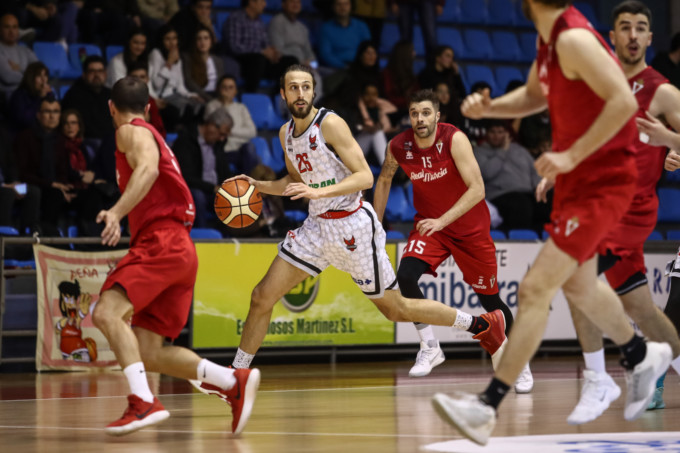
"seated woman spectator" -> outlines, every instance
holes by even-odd
[[[224,73],[224,64],[221,58],[215,55],[210,52],[215,43],[214,38],[211,32],[208,28],[201,25],[196,32],[194,41],[190,51],[182,55],[184,76],[186,86],[189,91],[198,95],[206,102],[214,97],[218,80]]]
[[[149,76],[152,87],[158,98],[173,106],[179,110],[181,116],[186,115],[192,118],[196,115],[204,103],[198,95],[190,92],[186,87],[183,72],[183,64],[180,56],[177,33],[170,25],[164,25],[159,32],[159,40],[156,48],[151,51],[149,57]]]
[[[132,65],[141,62],[148,67],[148,58],[147,37],[141,28],[137,28],[132,31],[128,37],[123,52],[116,55],[109,61],[107,68],[107,73],[106,86],[110,88],[120,79],[127,75]]]
[[[218,97],[207,104],[203,115],[206,120],[214,111],[222,109],[228,113],[233,122],[227,139],[223,149],[226,154],[226,158],[235,173],[249,173],[259,162],[255,147],[250,140],[257,135],[256,127],[246,106],[235,100],[238,94],[238,90],[235,78],[231,75],[225,75],[219,80],[217,93]]]
[[[52,92],[52,88],[49,84],[49,69],[41,62],[37,61],[29,64],[24,72],[23,77],[19,86],[12,95],[9,102],[10,112],[9,118],[13,121],[12,125],[15,131],[20,131],[33,125],[36,121],[36,115],[40,107],[41,101],[47,94]]]
[[[440,103],[440,118],[439,122],[452,124],[459,128],[463,128],[464,120],[460,109],[461,103],[451,98],[448,82],[440,82],[435,85],[435,91]]]
[[[361,114],[362,122],[357,128],[360,132],[356,135],[356,139],[365,155],[367,156],[372,152],[375,157],[376,163],[381,166],[384,161],[388,137],[399,132],[399,128],[393,126],[388,115],[397,111],[396,107],[388,101],[379,97],[378,87],[374,84],[368,83],[364,88],[358,103],[358,108]]]
[[[396,43],[390,54],[386,68],[382,71],[382,77],[384,93],[386,99],[396,106],[400,113],[407,115],[408,111],[408,101],[412,93],[416,92],[419,88],[419,84],[413,70],[413,66],[415,55],[413,44],[411,42],[402,40]]]

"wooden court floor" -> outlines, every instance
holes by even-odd
[[[407,375],[411,362],[350,363],[301,365],[270,365],[261,367],[263,378],[251,420],[240,438],[232,438],[229,432],[231,417],[228,406],[217,398],[198,393],[185,381],[152,375],[152,385],[172,417],[161,425],[120,438],[110,438],[101,429],[122,414],[126,403],[127,385],[121,372],[91,373],[0,374],[0,451],[16,453],[43,452],[195,452],[274,453],[303,452],[336,453],[428,451],[429,445],[461,438],[457,432],[442,422],[431,408],[430,399],[434,392],[481,391],[489,380],[490,361],[450,359],[425,378],[410,379]],[[680,431],[680,378],[671,372],[666,381],[666,409],[646,413],[636,422],[624,422],[623,416],[624,393],[603,416],[588,425],[569,426],[565,419],[578,399],[581,382],[579,378],[580,358],[536,358],[532,365],[536,382],[533,393],[525,395],[510,394],[501,407],[494,437],[536,436],[548,434],[580,434],[611,433],[612,440],[628,432],[652,433]],[[565,449],[560,451],[634,452],[663,451],[637,448],[635,444],[628,449]],[[612,357],[607,367],[618,383],[625,388],[623,373]],[[459,447],[436,451],[469,452],[486,451],[464,440]],[[512,451],[553,452],[538,444]],[[675,447],[664,451],[680,451],[680,432]]]

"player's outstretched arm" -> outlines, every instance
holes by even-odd
[[[399,166],[391,151],[391,140],[387,146],[385,158],[381,171],[376,183],[375,188],[373,202],[373,206],[380,222],[382,222],[384,215],[394,174],[395,174]]]
[[[421,235],[425,235],[429,236],[452,223],[470,210],[477,204],[485,198],[485,191],[484,184],[480,169],[475,158],[470,142],[463,132],[458,131],[452,136],[451,153],[456,167],[468,189],[463,194],[442,216],[437,219],[424,219],[418,222],[416,226]]]
[[[489,90],[487,89],[482,93],[473,93],[466,97],[461,106],[461,111],[463,115],[471,119],[492,118],[506,118],[513,119],[527,116],[544,110],[547,106],[547,101],[541,91],[536,68],[536,63],[534,62],[530,70],[526,84],[504,95],[497,98],[491,99]]]
[[[314,199],[340,196],[371,188],[373,184],[373,176],[360,147],[354,138],[346,122],[337,115],[328,115],[320,126],[326,142],[338,155],[340,159],[352,174],[338,183],[321,188],[312,188],[301,182],[289,184],[282,194],[288,196],[292,199],[307,198]]]
[[[123,125],[116,130],[116,142],[119,151],[125,154],[127,162],[133,170],[125,190],[119,199],[111,209],[100,211],[96,219],[97,223],[103,222],[105,226],[102,232],[102,244],[113,246],[117,244],[120,238],[120,220],[124,217],[146,196],[159,174],[159,161],[160,153],[156,142],[151,132],[147,129],[130,125]]]

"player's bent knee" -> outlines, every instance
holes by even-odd
[[[537,308],[543,305],[542,303],[544,298],[542,296],[545,290],[539,283],[529,279],[524,279],[520,284],[518,290],[518,309],[523,310]]]
[[[261,311],[270,311],[277,301],[272,299],[270,295],[259,285],[252,290],[251,297],[250,310]]]

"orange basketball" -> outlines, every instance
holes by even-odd
[[[233,228],[243,228],[252,225],[258,218],[262,210],[262,202],[261,195],[257,189],[244,180],[231,180],[233,181],[224,182],[218,190],[215,196],[214,207],[217,217],[226,225]]]

